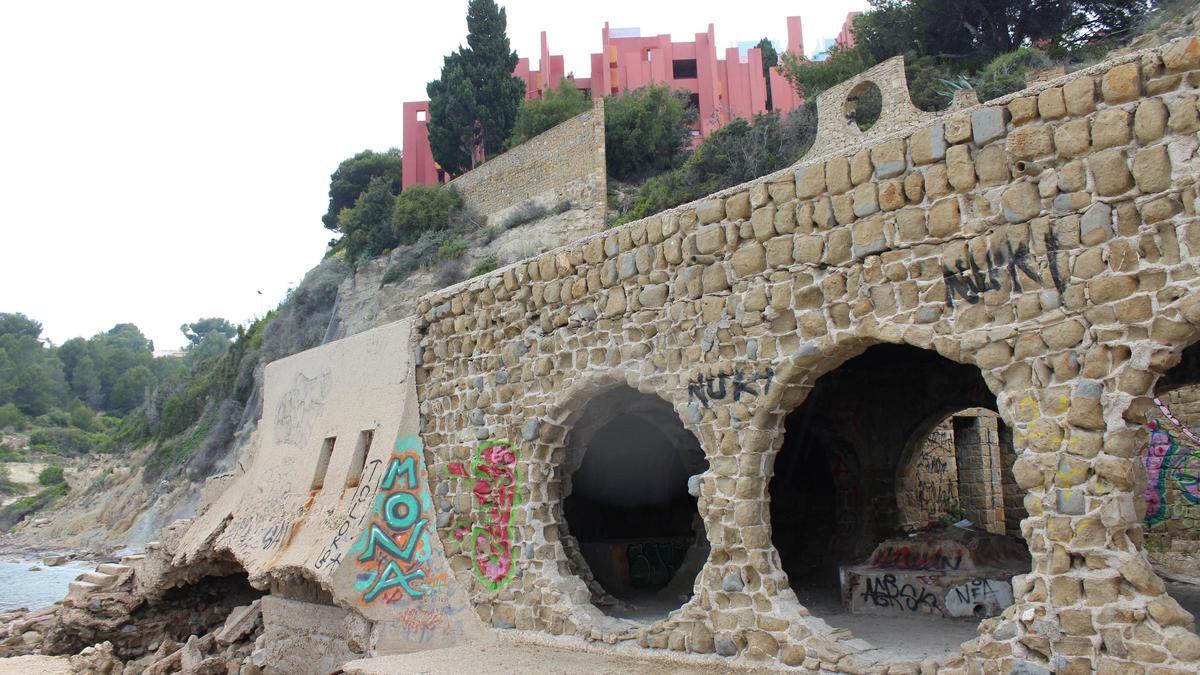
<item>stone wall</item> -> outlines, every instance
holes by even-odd
[[[1191,616],[1169,597],[1143,551],[1144,425],[1156,381],[1200,335],[1200,225],[1196,213],[1200,38],[1192,38],[1113,60],[986,104],[934,116],[886,104],[903,67],[897,59],[823,94],[817,148],[795,167],[432,294],[418,304],[418,394],[432,486],[448,516],[437,521],[450,563],[485,622],[656,648],[739,656],[846,672],[1061,672],[1194,672],[1200,665],[1200,645]],[[1014,437],[1013,476],[1029,515],[1020,525],[1034,562],[1031,573],[1013,578],[1014,606],[980,624],[980,636],[938,663],[898,663],[834,630],[798,603],[773,547],[767,487],[784,437],[783,421],[804,401],[817,379],[874,344],[905,344],[978,369]],[[615,620],[598,610],[565,541],[562,462],[579,412],[589,399],[621,383],[668,401],[704,450],[709,468],[698,478],[699,508],[711,549],[689,601],[650,627]],[[515,463],[516,504],[497,526],[473,476],[456,469],[482,441]],[[884,116],[862,134],[839,117],[844,100],[861,82],[886,78]],[[458,522],[505,534],[489,541],[492,559],[512,562],[496,577]]]
[[[592,109],[554,127],[451,181],[466,206],[487,217],[489,223],[504,222],[515,210],[535,204],[545,208],[567,201],[572,208],[587,208],[598,227],[605,223],[607,195],[603,101],[597,100]]]

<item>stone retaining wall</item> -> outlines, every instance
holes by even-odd
[[[465,205],[488,218],[489,222],[503,222],[515,210],[529,204],[551,207],[565,201],[573,208],[589,208],[598,227],[605,222],[607,195],[603,101],[596,101],[592,109],[558,125],[453,180],[450,184],[456,188]]]
[[[1200,652],[1192,617],[1165,593],[1143,550],[1144,426],[1155,382],[1200,335],[1200,224],[1196,212],[1200,38],[1190,38],[1106,63],[983,105],[934,115],[887,105],[877,126],[862,134],[842,117],[842,103],[858,84],[873,79],[894,94],[903,63],[896,59],[822,95],[817,149],[795,167],[432,294],[418,306],[418,397],[441,538],[451,565],[485,622],[611,642],[630,640],[655,648],[732,654],[842,672],[1094,672],[1196,672]],[[772,544],[767,490],[786,415],[802,402],[816,379],[875,343],[909,344],[979,368],[1014,439],[1013,473],[1028,513],[1020,528],[1033,556],[1033,571],[1013,579],[1015,603],[953,657],[921,664],[896,662],[836,632],[798,603]],[[691,599],[663,621],[639,629],[596,610],[569,545],[561,506],[566,439],[586,401],[620,383],[668,401],[705,450],[709,467],[699,479],[699,508],[712,548]],[[500,579],[477,573],[478,560],[457,524],[484,518],[475,478],[456,470],[485,439],[510,439],[518,497],[500,547],[515,568]],[[751,395],[699,402],[689,394],[689,382],[736,372],[771,383]]]

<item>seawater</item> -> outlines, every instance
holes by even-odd
[[[48,567],[35,560],[17,562],[0,561],[0,612],[24,607],[32,610],[51,605],[64,597],[68,589],[68,584],[81,574],[92,569],[95,564],[85,563],[69,564],[56,567]],[[33,566],[40,568],[36,571],[30,571]]]

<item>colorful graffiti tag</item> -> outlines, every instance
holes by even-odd
[[[469,469],[461,462],[452,462],[449,467],[450,473],[465,478],[472,478],[476,480],[472,491],[476,508],[474,523],[456,528],[455,537],[472,551],[473,570],[478,580],[490,590],[494,591],[504,586],[511,578],[514,572],[511,517],[513,509],[519,505],[518,483],[519,475],[517,467],[518,450],[505,440],[488,440],[476,447]]]
[[[1143,458],[1148,477],[1145,499],[1147,505],[1145,522],[1148,527],[1153,527],[1162,523],[1170,517],[1168,490],[1173,483],[1178,489],[1178,496],[1189,505],[1200,505],[1200,439],[1178,419],[1160,399],[1156,398],[1155,402],[1163,418],[1153,418],[1147,424],[1150,434],[1149,446]]]
[[[356,575],[355,587],[367,604],[381,599],[388,604],[423,597],[443,587],[447,581],[445,571],[434,575],[428,562],[433,551],[431,515],[435,512],[424,478],[426,469],[420,440],[412,435],[397,441],[396,449],[380,482],[370,520],[360,539],[349,551],[356,563],[365,570]]]

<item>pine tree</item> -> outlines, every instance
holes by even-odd
[[[481,141],[484,155],[489,156],[501,151],[514,125],[519,105],[524,93],[524,82],[511,74],[518,60],[506,34],[507,13],[492,0],[470,0],[467,13],[468,46],[446,57],[440,79],[429,83],[426,90],[430,98],[429,135],[434,158],[442,168],[453,174],[460,174],[471,168],[475,145]]]
[[[766,83],[766,106],[768,110],[773,110],[773,105],[770,83],[770,68],[774,66],[778,65],[778,54],[774,46],[767,37],[763,37],[756,45],[761,51],[763,74],[764,79]]]

